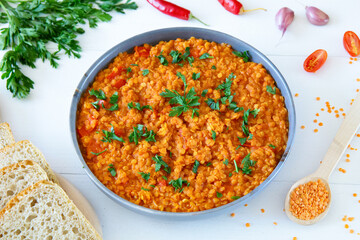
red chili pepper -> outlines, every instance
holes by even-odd
[[[205,25],[208,26],[208,25],[197,18],[188,10],[172,3],[164,0],[147,0],[151,5],[163,13],[171,16],[174,17],[184,20],[196,19],[196,20]]]
[[[236,0],[218,0],[219,3],[228,11],[236,15],[240,15],[246,12],[248,12],[258,10],[262,10],[267,11],[266,9],[262,8],[258,8],[249,10],[245,10],[240,2]]]

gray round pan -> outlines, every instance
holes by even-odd
[[[157,217],[162,217],[174,219],[186,219],[197,217],[206,217],[222,213],[225,208],[234,208],[255,195],[267,186],[270,182],[279,172],[290,152],[295,132],[295,110],[291,92],[284,78],[276,67],[266,56],[250,45],[234,37],[224,33],[207,29],[200,28],[178,27],[176,28],[169,28],[156,30],[140,34],[122,42],[115,46],[100,57],[89,69],[84,75],[74,93],[71,105],[70,114],[70,130],[75,149],[86,172],[95,185],[109,197],[120,205],[140,214]],[[92,83],[95,77],[99,71],[107,67],[120,52],[132,52],[134,47],[147,43],[151,45],[155,45],[161,41],[175,40],[176,38],[188,39],[191,37],[199,38],[220,43],[226,43],[231,45],[236,51],[248,51],[251,57],[251,61],[262,64],[272,76],[285,99],[286,107],[288,111],[289,129],[287,147],[278,165],[265,181],[248,194],[234,201],[223,206],[208,210],[188,213],[182,212],[177,213],[171,212],[164,212],[143,207],[130,202],[122,198],[111,191],[98,180],[88,167],[81,153],[78,143],[76,127],[76,115],[78,103],[83,93]]]

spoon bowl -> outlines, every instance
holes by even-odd
[[[299,180],[294,184],[293,184],[288,193],[285,200],[285,211],[289,219],[299,224],[306,225],[310,225],[316,223],[325,217],[329,210],[331,203],[331,193],[330,188],[328,183],[328,179],[337,164],[338,163],[360,125],[360,93],[352,103],[352,105],[334,138],[318,169],[314,173],[307,176]],[[325,185],[329,195],[329,201],[325,211],[320,214],[314,218],[309,220],[303,220],[299,219],[293,215],[290,211],[290,196],[293,190],[300,185],[305,184],[311,181],[317,181],[319,178]]]
[[[289,219],[299,224],[304,225],[311,225],[316,223],[323,219],[327,214],[329,210],[331,202],[331,193],[329,184],[327,180],[323,178],[315,176],[312,174],[310,175],[305,177],[299,180],[292,185],[286,197],[285,202],[285,212]],[[325,210],[315,218],[308,220],[304,220],[296,218],[291,212],[290,209],[290,196],[294,189],[303,184],[305,184],[311,181],[316,182],[314,181],[321,180],[325,185],[327,192],[328,190],[329,196],[329,201]]]

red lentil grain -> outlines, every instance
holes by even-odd
[[[235,213],[231,213],[231,217],[234,217],[235,215]]]
[[[317,133],[318,131],[318,129],[314,129],[314,132]]]
[[[264,213],[266,211],[263,209],[261,209],[261,212]]]
[[[251,226],[250,223],[246,223],[245,225],[246,227],[250,227]]]
[[[346,224],[343,226],[347,229],[350,227],[348,226],[350,225]]]

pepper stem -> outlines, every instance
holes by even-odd
[[[239,14],[239,15],[244,13],[249,12],[260,10],[267,11],[267,9],[261,8],[257,8],[253,9],[245,10],[242,8],[241,7]]]
[[[194,19],[198,21],[204,25],[206,26],[210,26],[209,25],[205,23],[196,17],[191,13],[190,12],[189,19]]]

